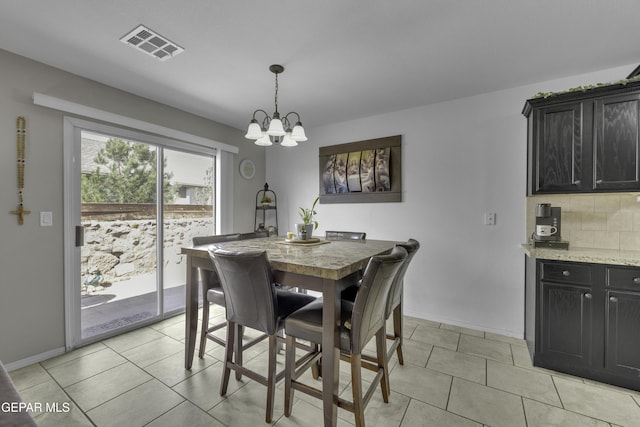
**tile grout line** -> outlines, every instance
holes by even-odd
[[[488,387],[488,360],[489,359],[485,358],[485,380],[484,385]]]
[[[97,372],[73,383],[68,384],[67,386],[63,387],[59,384],[57,380],[56,381],[60,386],[61,388],[66,389],[66,388],[77,384],[81,382],[106,372],[112,369],[123,365],[128,362],[133,363],[116,351],[109,348],[105,348],[105,349],[99,351],[103,351],[107,349],[113,351],[117,355],[124,359],[122,362],[112,366],[107,369],[103,370],[104,371]],[[77,363],[78,359],[95,354],[98,352],[93,352],[75,359],[69,361],[62,364],[56,365],[52,368],[58,367],[64,365],[68,363]],[[43,367],[53,378],[53,374],[50,374],[48,369],[43,366]]]
[[[173,410],[184,403],[189,401],[188,399],[184,398],[185,399],[181,402],[172,407],[152,420],[144,424],[143,426],[146,426],[152,423]]]
[[[584,417],[603,422],[610,425],[613,425],[613,423],[603,419],[599,418],[595,418],[589,415],[584,414],[576,411],[575,410],[567,409],[565,406],[560,393],[557,389],[556,381],[556,377],[552,375],[551,375],[553,383],[557,393],[562,405],[562,409],[568,412]],[[632,400],[636,400],[630,395],[628,396],[630,396]],[[583,381],[582,384],[586,384]],[[572,380],[568,380],[566,381],[570,381]],[[620,393],[623,394],[625,393]]]
[[[154,380],[158,380],[156,378],[152,376],[153,377],[149,379],[140,384],[113,397],[103,402],[87,411],[87,413],[96,409],[116,399],[124,394],[129,392],[135,389],[136,388],[148,383]]]
[[[520,401],[522,406],[522,410],[524,418],[525,423],[525,427],[528,427],[528,421],[526,409],[524,403],[524,396],[520,396]]]
[[[94,427],[96,424],[80,406],[69,394],[66,390],[58,381],[49,371],[49,370],[40,363],[38,363],[46,372],[51,379],[62,391],[67,397],[83,415]],[[59,364],[55,366],[60,366]]]

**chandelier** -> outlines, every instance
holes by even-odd
[[[270,71],[275,74],[275,111],[271,117],[262,109],[255,110],[247,131],[245,138],[254,140],[256,145],[263,146],[269,146],[275,143],[287,147],[297,146],[299,142],[308,141],[298,113],[296,112],[290,112],[281,118],[278,109],[278,75],[284,71],[284,67],[280,65],[274,64],[269,67]],[[292,121],[288,117],[296,115],[295,125],[291,126]],[[260,123],[256,117],[260,113],[265,116]]]

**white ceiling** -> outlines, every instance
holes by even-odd
[[[640,62],[639,0],[215,0],[0,0],[0,48],[156,101],[244,130],[254,109],[260,108],[273,112],[274,76],[268,69],[269,64],[280,63],[287,69],[280,77],[279,109],[282,114],[294,110],[301,114],[304,125],[308,128],[552,79]],[[118,40],[141,23],[186,49],[183,53],[163,63],[124,44]]]

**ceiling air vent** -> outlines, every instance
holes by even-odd
[[[169,59],[184,51],[184,49],[171,41],[143,25],[139,25],[119,40],[137,49],[162,61]]]

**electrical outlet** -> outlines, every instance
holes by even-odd
[[[497,214],[494,212],[485,212],[485,222],[484,220],[485,225],[496,225],[496,218]]]

